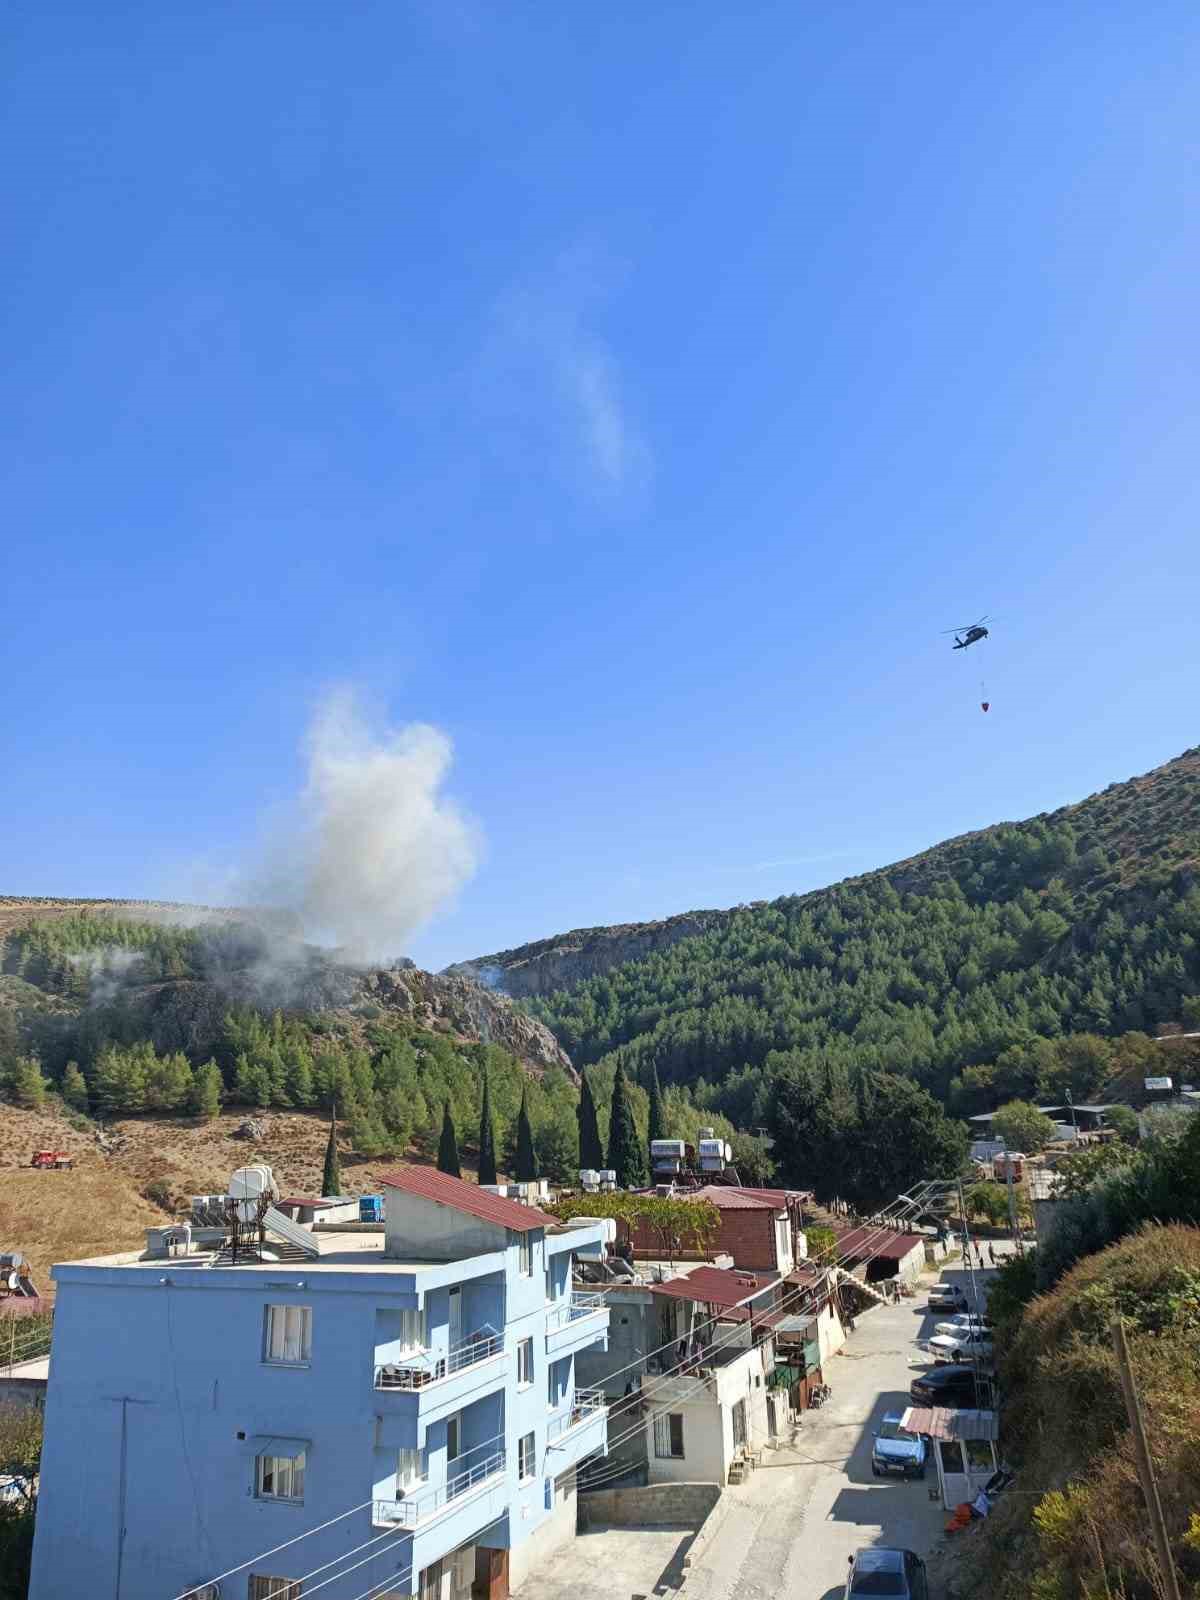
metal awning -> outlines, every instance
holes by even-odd
[[[998,1414],[993,1410],[962,1410],[938,1407],[932,1408],[908,1407],[902,1415],[900,1426],[910,1432],[924,1435],[947,1442],[973,1440],[997,1441],[998,1437]]]

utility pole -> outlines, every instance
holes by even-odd
[[[1181,1600],[1181,1596],[1145,1432],[1144,1422],[1122,1321],[1118,1318],[1112,1325],[1113,1343],[1119,1366],[1122,1387],[1133,1440],[1137,1470],[1151,1524],[1166,1600]]]

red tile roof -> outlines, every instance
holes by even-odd
[[[702,1266],[685,1275],[647,1286],[652,1293],[710,1304],[726,1308],[734,1307],[778,1280],[775,1275],[740,1271]]]
[[[773,1211],[782,1208],[782,1201],[777,1206],[774,1202],[755,1197],[742,1188],[722,1185],[710,1185],[682,1197],[710,1201],[720,1211],[733,1210]]]
[[[493,1194],[477,1185],[468,1183],[430,1167],[407,1165],[383,1174],[379,1180],[380,1185],[442,1204],[460,1212],[514,1231],[525,1232],[557,1225],[556,1218],[519,1202]]]
[[[751,1186],[743,1186],[740,1192],[770,1203],[780,1208],[784,1208],[790,1200],[812,1200],[812,1191],[793,1189],[764,1188]]]
[[[839,1255],[842,1259],[855,1256],[900,1260],[916,1247],[924,1243],[924,1235],[903,1234],[867,1225],[837,1232],[837,1247]]]

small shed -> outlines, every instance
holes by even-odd
[[[964,1502],[973,1502],[998,1468],[998,1417],[995,1410],[909,1407],[903,1414],[900,1425],[910,1432],[925,1436],[931,1441],[943,1506],[949,1510]]]

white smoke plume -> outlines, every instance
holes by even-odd
[[[341,687],[326,694],[317,707],[305,741],[308,769],[301,821],[294,837],[277,840],[272,849],[268,900],[294,907],[308,937],[337,944],[341,958],[355,965],[399,956],[412,933],[452,899],[474,873],[482,851],[478,829],[443,792],[452,759],[452,741],[439,729],[419,722],[396,728],[373,726],[354,690]]]

